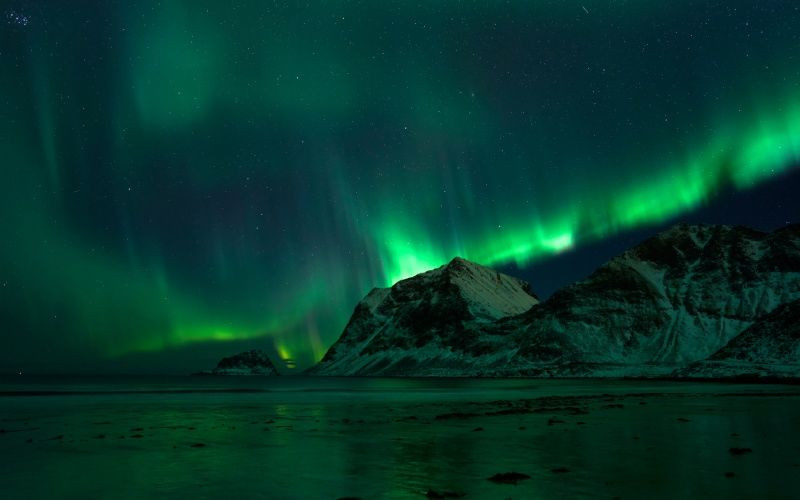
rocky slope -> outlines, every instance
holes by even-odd
[[[265,353],[260,350],[251,350],[224,358],[218,362],[217,366],[212,370],[206,370],[195,375],[253,375],[266,376],[279,375],[279,373]]]
[[[457,257],[446,265],[399,282],[390,288],[375,288],[358,304],[340,339],[330,348],[323,359],[310,373],[324,375],[442,375],[459,374],[488,366],[505,366],[510,354],[505,346],[504,336],[483,333],[484,328],[498,320],[523,313],[539,302],[527,283]]]
[[[649,239],[605,264],[584,281],[564,288],[539,306],[501,326],[514,332],[519,348],[511,364],[556,375],[607,375],[666,374],[678,366],[708,357],[762,316],[784,303],[800,298],[800,227],[792,226],[768,234],[741,227],[680,225]]]
[[[739,377],[743,376],[762,377],[800,377],[800,299],[783,305],[761,318],[704,361],[692,364],[688,369],[678,371],[679,376],[700,377]]]

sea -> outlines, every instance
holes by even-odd
[[[586,379],[497,379],[270,377],[26,376],[0,377],[0,497],[7,499],[64,498],[262,498],[266,499],[409,498],[800,498],[800,385],[782,385]]]

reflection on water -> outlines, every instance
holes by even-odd
[[[0,442],[5,498],[89,497],[250,498],[423,498],[428,490],[467,494],[465,498],[648,497],[716,496],[735,497],[796,497],[800,495],[800,390],[791,386],[746,386],[618,381],[331,379],[128,379],[6,380],[0,384]],[[516,471],[532,476],[516,485],[492,483],[486,479],[494,473]],[[739,455],[731,454],[731,447],[753,450]],[[535,399],[563,395],[568,399]]]

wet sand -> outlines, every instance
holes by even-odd
[[[490,389],[471,401],[469,389],[443,393],[416,391],[399,396],[396,390],[376,390],[365,394],[298,392],[168,393],[37,396],[7,396],[0,399],[0,443],[7,498],[87,497],[142,498],[155,495],[171,498],[550,498],[573,497],[612,498],[672,497],[781,498],[800,497],[800,388],[789,386],[741,387],[729,384],[682,385],[674,388],[639,382],[616,385],[606,394],[603,384],[583,384],[581,391],[562,386],[535,397],[509,397],[544,392],[534,390],[498,391],[494,400]]]

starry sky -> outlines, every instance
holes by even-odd
[[[681,221],[744,224],[767,230],[798,221],[800,176],[800,6],[793,0],[658,1],[544,0],[490,2],[322,1],[297,2],[189,0],[76,2],[5,0],[0,11],[0,372],[186,372],[209,367],[221,356],[258,346],[277,359],[294,359],[299,369],[312,365],[339,335],[356,303],[368,290],[437,266],[458,255],[527,279],[542,296],[585,275],[606,259],[670,224]]]

